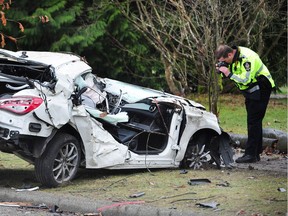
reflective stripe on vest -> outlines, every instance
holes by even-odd
[[[244,90],[245,91],[249,93],[252,93],[260,89],[259,85],[257,85],[255,86],[250,89]]]
[[[263,63],[261,66],[255,74],[255,77],[258,77],[258,74],[262,71],[263,67]]]

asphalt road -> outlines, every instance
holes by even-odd
[[[12,207],[8,207],[0,206],[0,215],[3,216],[24,216],[22,215],[29,216],[55,216],[59,215],[64,216],[75,216],[80,215],[82,214],[66,213],[68,212],[57,213],[49,212],[49,210],[35,209],[26,208]],[[96,216],[96,214],[94,215]]]

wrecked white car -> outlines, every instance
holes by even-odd
[[[218,167],[231,165],[233,155],[229,135],[221,130],[218,124],[216,116],[206,111],[203,106],[188,99],[106,78],[100,78],[92,73],[92,68],[80,57],[74,54],[49,52],[21,51],[16,52],[0,49],[0,151],[7,153],[12,153],[35,165],[36,178],[44,185],[50,187],[55,187],[70,181],[74,178],[79,167],[94,169],[126,169],[184,167],[199,168],[204,162],[215,163]]]

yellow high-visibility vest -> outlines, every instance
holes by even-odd
[[[251,50],[251,49],[244,47],[238,47],[239,56],[237,60],[230,65],[230,73],[229,78],[234,81],[240,90],[248,90],[252,83],[252,85],[257,82],[257,77],[261,75],[263,75],[270,81],[272,89],[276,86],[273,79],[268,69],[263,63],[258,54]]]

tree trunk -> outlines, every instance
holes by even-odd
[[[213,70],[212,69],[210,77],[209,92],[209,107],[210,111],[216,115],[217,116],[219,115],[218,111],[218,107],[219,89],[219,82],[221,82],[221,77]]]
[[[171,63],[166,59],[162,57],[162,60],[164,64],[165,71],[165,75],[166,81],[170,91],[172,92],[170,93],[180,96],[182,96],[181,85],[180,88],[177,88],[176,83],[175,85],[175,80],[173,75],[173,71]],[[180,84],[179,82],[178,84]]]

